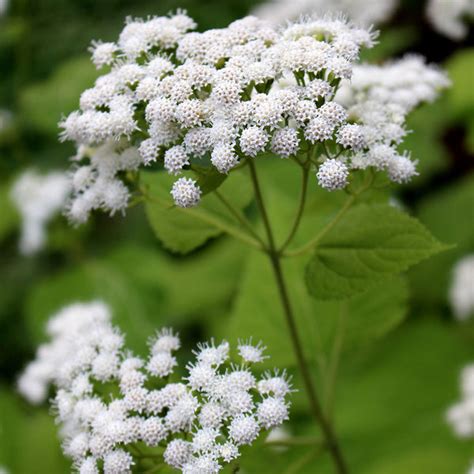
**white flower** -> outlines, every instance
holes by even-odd
[[[175,439],[170,442],[167,446],[163,456],[166,463],[175,468],[179,469],[190,460],[192,452],[192,447],[191,443],[185,441],[180,439]]]
[[[179,335],[174,333],[172,329],[168,328],[164,328],[159,331],[156,334],[150,341],[151,354],[155,355],[164,352],[170,352],[177,351],[180,347],[180,342]]]
[[[239,354],[245,362],[256,363],[261,362],[267,357],[262,354],[266,348],[260,341],[257,345],[252,345],[251,340],[244,342],[239,341],[238,348]]]
[[[257,418],[259,423],[266,429],[268,429],[282,424],[282,422],[288,419],[288,409],[286,403],[280,398],[268,397],[263,400],[257,407]]]
[[[157,446],[160,442],[166,438],[168,432],[161,418],[157,417],[149,417],[142,422],[141,427],[141,431],[140,436],[143,441],[149,446]]]
[[[285,127],[280,129],[276,130],[272,138],[271,146],[271,150],[276,154],[283,158],[287,158],[297,153],[299,146],[299,140],[297,130],[289,127]]]
[[[328,191],[332,191],[342,189],[347,186],[349,173],[347,166],[337,159],[328,159],[319,168],[317,174],[317,179],[320,186]]]
[[[201,191],[196,182],[196,181],[190,178],[179,178],[173,185],[172,189],[170,193],[172,196],[175,203],[178,207],[187,208],[193,207],[197,205],[200,201],[201,197]]]
[[[131,468],[134,463],[132,456],[128,453],[122,450],[115,450],[108,453],[104,458],[104,474],[122,474],[131,473]]]
[[[171,174],[180,174],[184,166],[189,165],[189,159],[183,146],[178,145],[171,148],[165,152],[164,161],[164,165],[166,170]]]
[[[161,377],[165,377],[171,374],[174,368],[177,364],[176,358],[169,353],[165,352],[161,352],[152,356],[149,361],[146,367],[149,373],[155,376]]]
[[[454,267],[452,273],[452,280],[449,292],[449,300],[455,316],[459,320],[465,320],[469,318],[469,316],[474,315],[474,255],[467,255],[457,262]]]
[[[216,168],[220,172],[226,174],[239,163],[239,158],[235,152],[233,144],[227,143],[222,143],[215,146],[212,152],[211,157],[211,162]]]
[[[257,422],[253,416],[249,415],[240,415],[232,420],[229,427],[229,436],[237,446],[243,445],[250,444],[255,440],[258,435],[259,431],[259,427]]]
[[[264,150],[269,138],[268,134],[262,129],[256,126],[252,126],[243,130],[240,139],[240,147],[243,153],[249,156],[254,157],[260,152]]]

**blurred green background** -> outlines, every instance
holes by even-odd
[[[140,352],[154,329],[169,323],[183,334],[185,348],[210,336],[246,335],[257,318],[269,346],[278,342],[278,324],[273,324],[273,302],[256,256],[244,259],[248,252],[227,238],[214,239],[188,257],[174,256],[161,247],[139,206],[128,212],[126,218],[97,215],[85,226],[72,229],[61,215],[48,225],[48,246],[35,256],[25,257],[18,252],[19,218],[9,198],[11,183],[23,170],[33,167],[42,171],[68,168],[68,157],[75,153],[71,144],[58,142],[58,122],[61,116],[77,108],[80,93],[98,76],[86,53],[91,39],[115,40],[127,16],[161,15],[178,8],[186,8],[202,30],[223,26],[249,12],[256,3],[252,0],[23,0],[13,0],[0,21],[0,107],[12,114],[7,126],[0,130],[0,464],[15,474],[51,474],[69,472],[69,463],[62,456],[54,422],[46,407],[30,407],[15,393],[15,380],[44,337],[44,322],[55,310],[72,301],[102,298],[114,308],[115,320],[127,334],[131,348]],[[424,1],[404,0],[391,21],[381,27],[380,43],[364,57],[377,62],[409,52],[420,53],[447,69],[454,86],[436,102],[414,112],[408,126],[415,131],[406,139],[406,146],[419,161],[420,176],[408,186],[397,189],[397,199],[442,241],[457,244],[453,249],[417,266],[407,277],[408,287],[395,294],[399,308],[388,321],[380,316],[358,322],[362,337],[343,357],[335,411],[336,425],[354,472],[374,474],[450,474],[465,471],[474,455],[472,443],[456,439],[443,419],[447,406],[458,398],[458,370],[474,359],[474,325],[455,323],[447,299],[452,266],[459,258],[474,251],[474,57],[473,33],[462,42],[454,42],[434,32],[424,18]],[[315,458],[303,448],[276,452],[256,446],[244,452],[243,473],[330,473],[327,457]],[[296,394],[290,430],[305,433],[312,429],[306,423],[303,393]],[[282,354],[272,354],[274,364],[289,364]],[[384,315],[384,300],[372,309]],[[388,287],[381,290],[393,304]]]

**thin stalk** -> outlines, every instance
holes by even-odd
[[[299,227],[304,210],[306,200],[308,183],[309,169],[306,165],[302,169],[302,183],[300,199],[296,216],[293,225],[287,238],[279,250],[280,255],[286,249],[291,242],[297,231]]]
[[[322,238],[335,226],[350,208],[354,203],[356,199],[356,195],[351,195],[346,201],[344,205],[332,220],[312,239],[302,246],[294,250],[285,252],[284,251],[283,256],[288,257],[292,257],[301,255],[313,249]]]
[[[344,339],[345,326],[348,308],[346,302],[341,302],[338,321],[333,343],[330,360],[331,362],[326,380],[326,412],[329,417],[331,417],[334,403],[334,398],[336,382]]]
[[[216,189],[214,193],[216,196],[229,211],[232,215],[255,239],[259,241],[263,248],[265,245],[261,237],[256,232],[251,224],[244,215],[240,212]]]
[[[275,246],[273,234],[262,196],[255,165],[252,161],[249,161],[251,176],[258,208],[259,208],[262,218],[268,239],[268,248],[267,253],[269,257],[276,282],[286,321],[288,326],[293,347],[297,361],[303,380],[313,415],[321,427],[325,440],[325,444],[332,456],[333,461],[339,474],[347,474],[347,469],[339,445],[331,426],[325,417],[312,380],[309,368],[306,361],[301,340],[298,331],[281,265],[281,258]]]

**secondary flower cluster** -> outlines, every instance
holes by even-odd
[[[453,271],[453,275],[449,295],[451,306],[457,319],[461,320],[465,320],[474,315],[474,255],[467,255],[455,264]]]
[[[46,224],[62,209],[70,191],[70,181],[65,173],[59,172],[52,172],[42,175],[30,169],[19,176],[13,185],[11,192],[11,197],[22,218],[22,228],[19,246],[22,253],[27,255],[32,254],[40,250],[44,245],[46,241]]]
[[[36,360],[28,366],[18,382],[19,391],[32,403],[42,403],[48,395],[50,383],[56,388],[54,403],[64,440],[64,450],[81,474],[103,473],[114,474],[131,472],[131,466],[142,461],[133,448],[136,443],[155,449],[150,453],[161,454],[167,464],[188,474],[219,473],[222,465],[238,458],[240,446],[251,444],[262,431],[278,426],[288,418],[288,404],[285,398],[291,391],[289,380],[284,373],[268,373],[258,380],[250,369],[251,365],[262,361],[264,348],[260,344],[252,345],[250,341],[240,343],[237,348],[241,365],[229,364],[229,344],[225,341],[217,345],[212,342],[199,345],[194,353],[196,360],[187,366],[187,376],[176,382],[169,381],[177,364],[174,354],[180,347],[180,338],[169,329],[160,330],[150,342],[150,354],[145,360],[125,350],[123,334],[111,325],[109,308],[99,301],[86,304],[74,304],[63,309],[49,321],[47,330],[52,340],[39,348]]]
[[[92,50],[93,62],[99,67],[107,66],[111,70],[99,78],[94,87],[82,93],[79,111],[74,112],[62,122],[63,138],[76,141],[78,147],[77,162],[88,161],[77,169],[74,178],[74,198],[69,207],[69,216],[76,221],[85,221],[91,209],[102,208],[112,213],[124,209],[128,200],[128,190],[120,180],[121,172],[160,161],[169,174],[177,175],[197,161],[200,165],[207,162],[222,173],[229,173],[243,158],[250,159],[267,150],[283,158],[295,155],[306,146],[330,142],[338,143],[344,148],[358,150],[362,145],[352,125],[348,124],[346,109],[333,100],[340,80],[351,78],[353,63],[358,59],[360,47],[373,45],[373,33],[337,18],[307,19],[279,30],[252,16],[234,22],[226,28],[210,30],[203,33],[190,32],[196,24],[182,12],[169,18],[155,17],[145,21],[129,19],[116,43],[95,43]],[[180,178],[171,191],[177,205],[187,207],[197,205],[201,193],[195,181]]]
[[[469,438],[474,436],[474,365],[471,364],[462,369],[461,376],[461,384],[462,400],[450,407],[447,413],[447,419],[458,437],[465,438]]]
[[[461,40],[467,36],[470,27],[465,23],[466,18],[472,22],[474,19],[474,0],[429,0],[427,8],[427,18],[436,30],[440,33],[454,40]]]
[[[401,183],[406,182],[416,175],[416,162],[411,161],[407,153],[400,154],[398,148],[407,133],[405,126],[406,116],[421,103],[433,101],[440,90],[449,86],[450,82],[446,75],[435,66],[426,64],[422,56],[408,55],[402,59],[382,65],[359,65],[354,67],[351,81],[344,81],[335,98],[347,107],[350,120],[358,124],[365,144],[364,149],[348,157],[347,161],[351,168],[362,169],[373,167],[378,170],[386,170],[391,181]]]
[[[398,0],[269,0],[256,7],[253,12],[256,16],[276,24],[283,24],[289,19],[294,19],[303,14],[315,12],[327,12],[342,13],[355,22],[366,26],[382,24],[389,21],[402,2]],[[425,16],[437,32],[448,37],[453,40],[461,40],[467,36],[470,27],[465,23],[474,19],[474,0],[426,0]]]
[[[276,24],[282,24],[288,20],[297,18],[303,14],[309,14],[315,12],[323,12],[342,13],[356,23],[368,26],[383,23],[389,20],[398,6],[399,0],[269,0],[257,6],[253,12],[256,16]]]

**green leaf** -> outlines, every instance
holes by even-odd
[[[343,302],[315,300],[308,295],[301,272],[302,258],[285,261],[283,268],[285,280],[288,287],[294,314],[307,357],[311,360],[320,362],[327,357],[337,332],[343,331],[343,352],[356,350],[380,338],[402,321],[406,311],[407,290],[404,281],[397,276]],[[266,256],[251,252],[249,258],[238,296],[234,305],[230,321],[225,327],[225,332],[239,338],[252,337],[257,340],[261,339],[268,348],[268,352],[271,356],[270,365],[280,367],[293,367],[295,362],[287,325],[271,268]],[[340,324],[341,311],[343,311],[344,323],[341,330]]]
[[[201,190],[203,195],[206,195],[220,187],[221,185],[226,179],[228,175],[221,173],[215,168],[210,166],[206,167],[194,165],[193,169],[197,175],[197,183]]]
[[[349,297],[362,291],[391,275],[401,272],[422,260],[446,248],[436,240],[420,222],[389,205],[368,205],[362,204],[348,211],[319,242],[313,255],[306,268],[306,282],[311,295],[321,299],[333,299]]]
[[[44,329],[46,322],[53,314],[64,306],[77,302],[85,302],[97,299],[102,300],[111,306],[115,323],[127,334],[127,344],[135,351],[139,353],[146,351],[146,341],[162,324],[162,318],[154,311],[160,298],[160,293],[156,287],[147,290],[135,282],[127,273],[126,269],[121,269],[103,260],[91,260],[75,268],[66,270],[55,275],[46,278],[36,286],[27,299],[25,311],[28,325],[31,333],[36,343],[44,339]]]
[[[69,463],[61,452],[60,443],[57,433],[57,427],[54,421],[54,417],[45,409],[38,409],[33,412],[15,395],[8,392],[3,386],[0,390],[0,439],[0,466],[6,468],[13,473],[57,473],[70,471]]]
[[[119,269],[127,269],[127,276],[150,293],[156,293],[160,295],[159,304],[154,307],[154,313],[172,319],[170,323],[175,324],[184,320],[189,323],[194,317],[201,321],[208,316],[213,307],[227,304],[234,293],[239,282],[246,249],[239,243],[231,239],[225,239],[190,256],[177,259],[153,248],[135,245],[122,246],[113,251],[107,259],[110,264]]]
[[[141,180],[145,186],[150,197],[146,205],[146,210],[149,221],[156,235],[167,249],[179,253],[187,253],[199,247],[209,239],[218,236],[226,230],[241,234],[244,233],[233,220],[228,210],[215,194],[206,194],[196,208],[184,209],[175,206],[169,192],[176,178],[163,173],[141,172]],[[240,173],[234,173],[220,186],[220,192],[236,209],[243,209],[248,205],[252,197],[251,186],[248,177]],[[184,174],[195,177],[192,171]]]

